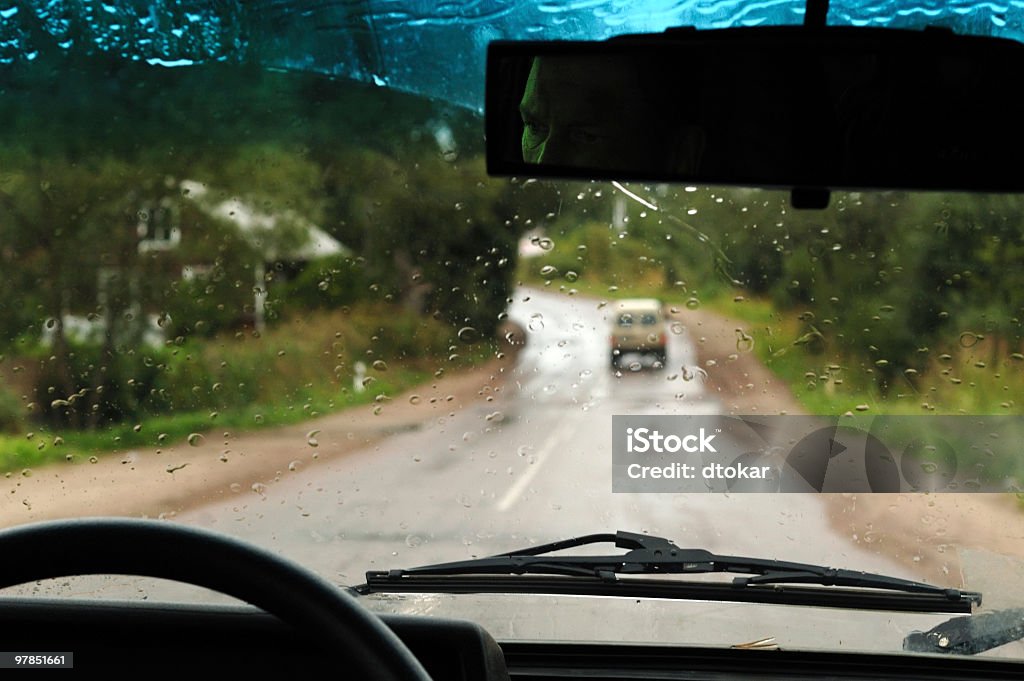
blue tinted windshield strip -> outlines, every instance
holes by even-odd
[[[385,0],[341,3],[323,0],[269,0],[246,2],[235,0],[183,0],[140,3],[134,0],[70,3],[53,0],[25,0],[8,6],[0,0],[0,64],[32,60],[51,52],[107,53],[160,66],[190,65],[217,61],[252,62],[274,67],[327,74],[419,94],[482,111],[485,49],[495,39],[603,39],[625,33],[659,32],[674,26],[693,26],[703,29],[803,23],[803,0],[712,0],[624,2],[617,0],[532,1],[484,0],[440,4],[413,0]],[[834,2],[829,9],[829,24],[885,26],[904,28],[933,24],[950,27],[959,32],[1020,38],[1024,19],[1023,3],[961,2]]]

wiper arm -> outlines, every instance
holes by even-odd
[[[971,616],[953,618],[925,632],[913,632],[904,639],[903,650],[919,652],[942,653],[960,655],[973,655],[1015,641],[1024,639],[1024,608],[1012,608],[1005,610]]]
[[[737,573],[751,576],[734,578],[732,585],[737,588],[785,584],[806,584],[877,589],[939,596],[953,603],[981,605],[981,593],[947,588],[878,574],[777,560],[717,555],[701,549],[680,548],[668,539],[621,531],[614,534],[594,534],[527,548],[489,557],[381,572],[367,572],[367,581],[379,584],[385,579],[390,582],[422,576],[487,575],[514,575],[537,574],[592,577],[611,582],[617,581],[621,575]],[[628,550],[625,554],[590,556],[550,556],[553,551],[609,542]]]

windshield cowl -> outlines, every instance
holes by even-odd
[[[425,615],[468,619],[480,623],[500,641],[544,641],[665,644],[692,646],[739,647],[763,641],[759,647],[773,646],[788,650],[820,650],[874,653],[904,653],[903,642],[908,635],[928,630],[950,619],[948,615],[857,611],[759,604],[755,605],[701,601],[682,602],[653,599],[623,599],[606,597],[474,594],[379,594],[362,596],[359,601],[378,614]],[[980,657],[1020,658],[1024,651],[1024,643],[1016,642],[979,654]],[[561,614],[557,618],[550,615],[554,611]]]

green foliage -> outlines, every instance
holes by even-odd
[[[215,295],[216,288],[201,279],[191,281],[175,282],[169,290],[166,301],[163,306],[167,321],[165,327],[170,338],[211,337],[246,321],[250,321],[253,306],[251,293],[244,295],[232,296],[235,300],[227,302]]]
[[[344,255],[336,255],[317,259],[307,263],[297,277],[283,286],[283,290],[279,294],[288,310],[338,309],[369,297],[371,293],[371,282],[365,272],[365,259]]]
[[[24,355],[46,327],[51,344],[34,352],[34,421],[52,428],[104,429],[170,414],[243,409],[252,404],[298,398],[298,386],[343,387],[355,361],[438,364],[442,358],[479,354],[456,339],[456,330],[469,325],[484,339],[493,332],[510,293],[516,246],[516,185],[486,180],[476,117],[422,99],[305,74],[275,73],[241,65],[217,64],[185,69],[161,69],[102,56],[52,52],[0,72],[0,299],[0,346]],[[354,254],[306,262],[312,225],[338,237]],[[349,312],[326,339],[294,328],[316,311]],[[95,326],[94,338],[80,342],[64,325],[66,315],[88,318]],[[142,342],[148,318],[155,318],[171,344],[152,350]],[[266,332],[252,339],[258,294],[265,291]],[[442,131],[456,144],[442,153],[437,144]]]
[[[99,430],[79,431],[57,430],[63,435],[54,435],[52,428],[31,433],[31,437],[0,435],[0,471],[19,471],[54,461],[82,459],[90,454],[122,450],[129,447],[161,447],[185,441],[193,433],[203,434],[213,430],[245,431],[297,423],[337,410],[377,401],[380,396],[391,397],[431,376],[426,370],[396,366],[387,376],[374,381],[370,389],[361,392],[338,390],[330,386],[310,384],[289,394],[287,399],[276,399],[274,395],[263,396],[263,401],[221,411],[200,410],[183,412],[174,412],[146,418],[144,425],[127,422],[112,424]],[[89,456],[90,461],[96,460],[96,456]]]
[[[330,210],[348,217],[329,222],[342,242],[355,248],[365,259],[365,273],[374,288],[409,309],[434,314],[456,327],[471,326],[483,335],[492,335],[511,289],[519,230],[513,226],[506,184],[487,181],[482,158],[448,161],[434,153],[414,152],[400,160],[368,149],[344,156],[327,180],[326,192],[332,197]],[[373,186],[373,192],[359,192],[362,186]]]
[[[103,377],[104,390],[94,400],[91,388],[72,400],[50,392],[52,372],[49,352],[39,349],[28,363],[37,377],[35,411],[48,414],[47,421],[35,424],[33,438],[0,436],[0,470],[14,470],[85,452],[140,446],[162,446],[214,428],[248,429],[298,422],[327,412],[372,401],[382,402],[446,369],[465,367],[495,356],[495,345],[485,341],[467,344],[457,338],[454,329],[444,323],[390,306],[362,303],[348,310],[289,318],[262,334],[238,332],[201,340],[184,340],[159,348],[118,348],[113,361],[100,364],[104,357],[96,346],[72,349],[72,361],[82,385]],[[93,403],[102,416],[89,431],[77,427],[82,419],[90,418]],[[359,391],[353,383],[359,375],[365,383]],[[42,404],[44,396],[49,401],[62,400],[68,404]],[[356,374],[356,362],[364,363],[364,374]]]
[[[606,197],[607,190],[584,185],[576,194],[577,204],[568,204],[538,239],[548,250],[524,263],[524,274],[532,280],[566,279],[568,287],[578,280],[577,287],[600,283],[609,292],[624,295],[627,290],[642,295],[678,294],[716,291],[726,284],[728,259],[714,239],[701,230],[707,228],[691,219],[685,210],[643,210],[628,202],[614,208],[615,200],[627,201],[624,195]],[[603,212],[610,218],[621,209],[627,219],[617,228],[613,222],[597,217]]]
[[[105,347],[92,344],[68,343],[68,353],[62,356],[53,355],[50,348],[38,348],[32,357],[36,369],[33,396],[34,410],[43,421],[53,426],[96,427],[107,423],[139,418],[153,399],[151,392],[157,388],[158,369],[149,356],[122,347],[111,353]]]
[[[23,425],[24,406],[14,393],[4,385],[0,383],[0,433],[14,433],[20,431]]]
[[[451,330],[438,322],[394,309],[374,306],[315,316],[305,315],[284,321],[263,335],[243,332],[201,343],[188,342],[154,354],[154,363],[162,355],[161,394],[167,402],[153,413],[202,409],[230,410],[265,401],[272,395],[280,402],[295,401],[306,385],[339,391],[350,385],[354,362],[361,359],[369,365],[378,359],[397,368],[425,360],[433,364],[446,350],[451,339]]]
[[[846,386],[870,393],[872,401],[895,400],[920,388],[926,377],[946,370],[936,362],[942,356],[961,357],[965,351],[984,367],[998,367],[1023,351],[1024,275],[1016,265],[1024,255],[1024,198],[1012,196],[983,195],[955,196],[890,192],[837,194],[827,211],[792,211],[782,192],[732,189],[693,189],[631,186],[631,190],[657,205],[657,211],[595,185],[566,186],[562,193],[571,196],[545,229],[555,248],[525,263],[520,271],[533,282],[546,280],[606,294],[682,296],[681,302],[762,298],[788,322],[767,324],[771,334],[760,340],[774,349],[764,358],[802,387],[807,372],[826,373],[825,366],[846,366]],[[1006,397],[975,403],[976,408],[1001,409]],[[577,284],[566,284],[562,278],[570,269],[581,276]],[[979,380],[964,393],[984,393]],[[828,397],[814,404],[828,410]],[[946,401],[968,405],[973,398]],[[612,226],[617,212],[623,222]]]
[[[343,389],[351,379],[356,360],[371,365],[379,359],[385,372],[392,363],[400,371],[402,366],[438,365],[458,340],[452,327],[394,307],[358,306],[349,312],[290,319],[263,335],[239,332],[199,342],[182,340],[157,348],[117,346],[111,352],[104,346],[71,343],[68,355],[72,378],[71,391],[63,390],[63,363],[46,348],[38,348],[32,358],[36,376],[33,399],[38,416],[51,427],[98,428],[119,423],[133,423],[164,413],[236,409],[267,400],[272,395],[282,402],[295,397],[304,386]]]
[[[378,306],[364,306],[355,308],[348,316],[349,322],[341,332],[341,338],[353,359],[365,357],[369,363],[376,359],[405,361],[416,360],[426,360],[432,362],[446,354],[452,345],[458,343],[455,329],[436,320],[413,313],[392,309],[390,314],[382,314]]]

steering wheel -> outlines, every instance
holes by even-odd
[[[265,550],[230,537],[165,521],[113,518],[89,518],[36,523],[0,530],[0,589],[42,579],[91,574],[121,574],[168,579],[211,589],[247,602],[274,615],[320,645],[348,676],[382,681],[431,681],[429,676],[415,656],[383,622],[358,603],[356,599],[314,573]]]

